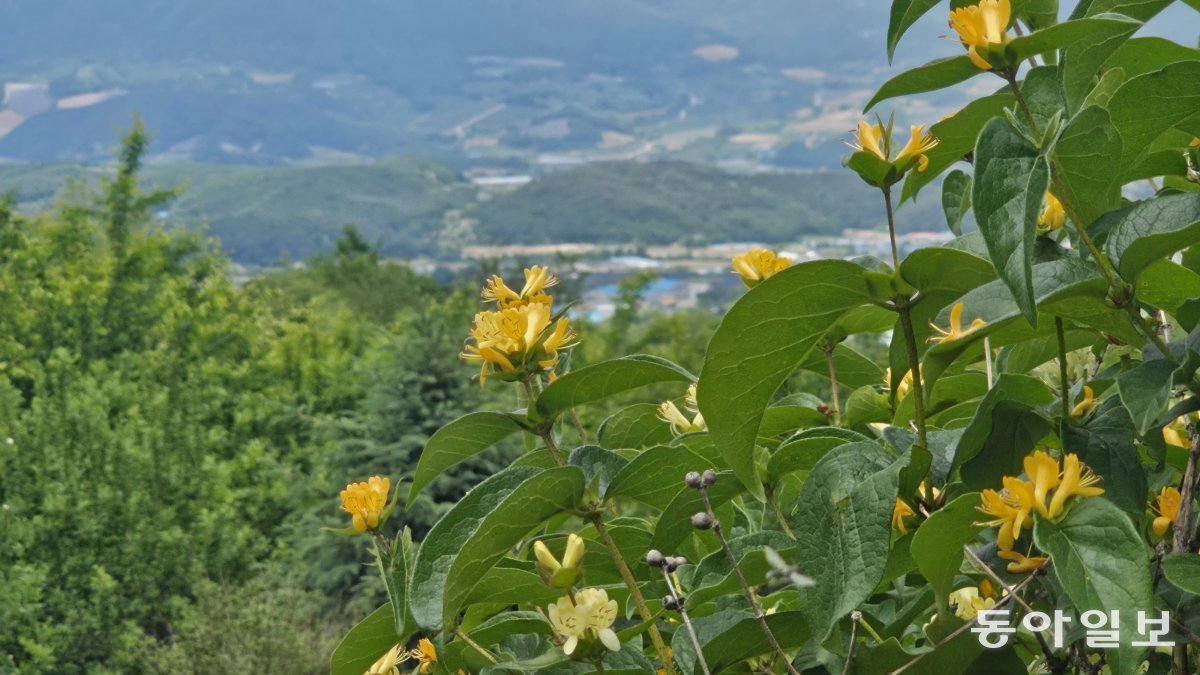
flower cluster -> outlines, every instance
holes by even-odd
[[[969,57],[975,65],[984,70],[991,70],[998,65],[1006,65],[1003,60],[1003,48],[1011,39],[1007,32],[1012,16],[1010,0],[982,0],[979,4],[953,10],[950,14],[950,26],[958,35],[960,41],[967,49]]]
[[[496,302],[496,309],[479,312],[476,316],[462,356],[463,360],[479,362],[481,386],[490,373],[502,379],[518,380],[531,374],[552,371],[558,362],[560,352],[574,347],[579,341],[566,316],[553,320],[553,297],[544,291],[557,284],[559,279],[544,267],[534,266],[524,270],[525,283],[520,292],[514,291],[497,275],[488,281],[481,294],[484,301]]]
[[[427,638],[420,638],[417,647],[411,650],[405,650],[402,645],[398,644],[394,646],[366,670],[364,675],[400,675],[399,664],[412,660],[417,660],[418,668],[412,672],[431,673],[437,660],[437,651],[432,641]]]
[[[1104,490],[1096,486],[1100,479],[1081,463],[1076,454],[1066,454],[1061,463],[1044,451],[1038,451],[1024,459],[1023,464],[1026,479],[1010,476],[1003,477],[1003,490],[999,492],[991,489],[982,490],[980,511],[994,518],[983,524],[998,527],[997,542],[1000,557],[1011,560],[1007,570],[1011,573],[1031,572],[1046,562],[1044,557],[1028,557],[1012,550],[1026,525],[1032,526],[1033,512],[1044,518],[1054,519],[1063,514],[1067,499],[1073,496],[1088,497],[1103,494]]]
[[[351,515],[353,529],[357,532],[373,531],[379,528],[388,505],[388,496],[390,492],[390,478],[371,475],[368,481],[348,484],[340,493],[342,509]]]
[[[791,258],[779,255],[774,251],[766,249],[754,248],[732,258],[732,263],[734,270],[748,288],[752,288],[766,279],[788,268],[794,262]]]
[[[681,435],[686,433],[704,431],[706,427],[703,415],[699,412],[696,397],[696,385],[692,384],[687,389],[684,408],[691,416],[686,415],[677,407],[673,401],[665,401],[661,403],[658,413],[659,419],[669,424],[674,435]]]
[[[617,615],[618,605],[616,601],[609,599],[605,590],[596,588],[584,588],[573,594],[569,594],[559,598],[556,603],[548,606],[548,615],[555,633],[564,640],[563,651],[569,655],[573,654],[581,642],[596,639],[611,651],[617,651],[621,648],[618,638],[612,627]]]

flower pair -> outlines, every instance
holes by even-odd
[[[565,654],[570,655],[574,653],[582,640],[597,639],[609,650],[617,652],[620,648],[619,638],[612,629],[618,610],[618,602],[609,599],[605,590],[596,588],[585,588],[572,595],[567,595],[559,598],[555,604],[548,606],[548,615],[555,634],[564,639],[563,648]]]
[[[417,647],[411,650],[406,650],[399,644],[395,645],[369,668],[363,675],[399,675],[399,664],[414,659],[418,662],[419,668],[414,672],[425,673],[431,672],[437,660],[437,651],[432,641],[427,638],[420,638]]]
[[[533,549],[537,562],[537,569],[542,578],[550,585],[557,588],[569,588],[574,585],[582,570],[581,565],[585,549],[584,540],[576,534],[572,533],[567,536],[567,541],[561,561],[551,552],[544,542],[540,540],[534,543]]]
[[[707,428],[703,415],[699,412],[696,397],[696,384],[690,384],[685,395],[685,409],[694,416],[690,418],[679,409],[673,401],[665,401],[661,403],[658,413],[658,418],[671,426],[672,432],[676,435],[681,435],[686,433],[703,431]]]
[[[846,165],[857,172],[864,181],[877,187],[886,188],[896,183],[910,170],[915,167],[918,172],[922,172],[927,168],[929,161],[925,154],[938,145],[938,140],[922,125],[910,126],[911,138],[898,152],[894,154],[893,120],[889,119],[886,125],[878,118],[874,126],[865,120],[860,120],[854,133],[854,143],[847,143],[855,152],[845,161]]]

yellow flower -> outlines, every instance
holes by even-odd
[[[1000,550],[997,555],[1002,558],[1013,561],[1008,564],[1007,571],[1012,574],[1019,574],[1032,572],[1042,567],[1046,563],[1047,558],[1043,556],[1029,556],[1023,555],[1018,552],[1009,550]]]
[[[993,68],[986,55],[994,46],[1007,44],[1010,38],[1006,32],[1011,18],[1011,6],[1009,0],[982,0],[978,5],[956,9],[950,13],[950,25],[958,35],[961,42],[967,47],[969,57],[975,65],[984,70],[989,70]]]
[[[1185,418],[1181,417],[1173,421],[1170,425],[1163,427],[1162,433],[1165,442],[1170,445],[1185,448],[1189,447],[1190,442],[1186,425]]]
[[[697,397],[697,383],[692,383],[687,388],[684,401],[685,407],[689,412],[695,413],[699,412]]]
[[[612,630],[618,611],[618,602],[609,599],[605,590],[596,588],[584,588],[575,595],[577,605],[586,609],[586,627],[595,632],[600,641],[611,651],[620,651],[620,645],[617,634]]]
[[[517,307],[532,303],[551,305],[554,299],[543,290],[558,284],[558,277],[550,272],[547,267],[535,265],[524,270],[525,283],[520,293],[509,288],[499,275],[493,275],[487,282],[481,293],[482,300],[496,302],[498,309]]]
[[[985,597],[981,596],[980,590],[973,586],[969,586],[952,592],[949,597],[951,604],[955,606],[955,615],[966,621],[973,619],[979,611],[994,608],[996,601],[991,597]]]
[[[1200,147],[1200,137],[1194,137],[1192,141],[1189,143],[1189,147]]]
[[[939,334],[929,336],[929,341],[939,344],[960,339],[976,331],[986,325],[986,321],[979,318],[974,319],[966,329],[962,329],[961,319],[965,303],[959,302],[952,307],[949,318],[950,322],[950,329],[943,329],[931,323],[931,327]]]
[[[857,129],[854,133],[855,142],[849,146],[855,150],[869,152],[884,161],[889,161],[889,155],[888,150],[885,146],[889,140],[882,124],[871,125],[866,120],[859,120]]]
[[[340,493],[342,509],[352,515],[353,528],[358,532],[378,529],[382,515],[387,506],[387,502],[390,489],[390,479],[386,477],[372,476],[366,482],[350,483]]]
[[[432,641],[427,638],[421,638],[418,642],[418,646],[409,652],[410,656],[418,661],[420,665],[417,672],[424,673],[431,672],[437,660],[437,651]]]
[[[905,170],[913,161],[917,162],[917,172],[922,172],[927,168],[928,159],[924,154],[938,145],[938,140],[933,137],[931,132],[926,132],[924,125],[915,125],[910,127],[911,138],[897,156],[894,163],[901,168],[901,171]]]
[[[1034,505],[1040,515],[1047,516],[1045,500],[1050,490],[1056,488],[1060,481],[1058,461],[1043,451],[1037,451],[1032,455],[1026,456],[1023,461],[1023,467],[1028,478],[1033,484],[1033,491]]]
[[[480,380],[483,385],[489,373],[515,373],[518,369],[525,368],[540,348],[541,354],[536,360],[536,365],[543,369],[551,369],[557,364],[559,351],[573,347],[579,342],[566,317],[560,318],[548,336],[546,332],[550,326],[550,305],[537,302],[476,314],[467,345],[461,356],[464,360],[481,362]]]
[[[1093,391],[1090,386],[1085,385],[1083,389],[1084,398],[1077,404],[1073,408],[1071,412],[1071,417],[1080,417],[1085,415],[1095,408],[1096,403]]]
[[[897,402],[903,400],[907,395],[911,389],[913,381],[912,371],[908,370],[896,387],[896,398]],[[890,367],[885,370],[883,381],[885,388],[889,387],[891,382],[891,376]]]
[[[659,419],[670,424],[672,432],[677,435],[693,432],[703,431],[707,428],[702,414],[697,413],[690,421],[678,408],[672,401],[664,401],[659,408],[658,415]]]
[[[1032,511],[1039,506],[1036,499],[1034,485],[1021,479],[1006,475],[1003,479],[1004,492],[1002,497],[1014,508],[1016,512],[1012,520],[1013,539],[1019,539],[1025,521],[1029,518]]]
[[[1101,480],[1081,463],[1077,455],[1070,453],[1063,458],[1061,483],[1055,491],[1048,508],[1048,514],[1050,518],[1057,518],[1062,512],[1066,499],[1074,495],[1085,497],[1103,495],[1104,489],[1093,486]]]
[[[1047,190],[1044,195],[1044,204],[1038,219],[1038,232],[1044,234],[1061,228],[1065,222],[1066,216],[1065,210],[1061,202],[1055,195]]]
[[[548,584],[559,588],[571,588],[579,576],[580,566],[585,550],[585,544],[582,538],[572,532],[567,538],[563,558],[561,562],[556,558],[542,540],[534,543],[533,550],[539,564],[539,570]]]
[[[1181,502],[1181,494],[1174,486],[1165,486],[1161,490],[1152,509],[1157,516],[1153,521],[1152,526],[1155,533],[1161,537],[1176,522]]]
[[[915,515],[914,511],[906,502],[901,499],[897,498],[894,505],[892,517],[892,526],[903,534],[907,534],[908,532],[903,519]]]
[[[993,516],[993,520],[982,523],[988,526],[998,526],[997,543],[1000,550],[1011,550],[1015,543],[1014,525],[1019,511],[1011,504],[996,490],[984,489],[981,493],[981,504],[977,509],[985,514]]]
[[[990,580],[985,578],[980,583],[978,587],[981,596],[988,598],[995,598],[995,592]]]
[[[404,650],[401,645],[396,644],[366,670],[363,675],[399,675],[399,671],[398,664],[407,661],[410,657],[408,652]]]
[[[779,256],[772,250],[756,248],[734,257],[732,263],[734,270],[741,278],[743,282],[748,288],[752,287],[789,267],[793,261],[789,257]]]
[[[558,636],[565,639],[563,646],[564,653],[568,655],[572,654],[578,646],[579,641],[586,633],[588,625],[588,609],[581,604],[574,602],[567,596],[559,597],[555,604],[548,606],[548,615],[553,629]]]

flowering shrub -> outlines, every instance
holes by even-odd
[[[1200,440],[1193,414],[1200,409],[1200,173],[1200,50],[1134,34],[1170,1],[1122,0],[1083,2],[1061,23],[1056,2],[984,0],[975,6],[956,1],[948,17],[961,51],[887,80],[867,106],[981,77],[997,89],[932,126],[914,125],[904,145],[881,116],[859,123],[845,164],[876,190],[893,239],[891,259],[794,261],[758,248],[732,261],[748,289],[713,333],[699,376],[661,358],[639,354],[572,369],[569,354],[581,339],[551,295],[556,278],[544,267],[529,268],[519,292],[497,276],[489,280],[462,357],[480,364],[479,383],[513,389],[512,410],[472,412],[437,431],[396,489],[410,502],[436,477],[510,436],[524,437],[527,453],[468,493],[417,543],[406,530],[387,526],[389,482],[375,477],[342,493],[352,533],[369,533],[390,600],[351,631],[333,655],[332,672],[580,672],[1079,673],[1200,672],[1200,560],[1195,508]],[[950,243],[901,256],[895,245],[893,211],[940,176]],[[601,420],[588,419],[588,406],[651,384],[676,385],[681,399],[642,402]],[[936,2],[893,0],[888,50]],[[789,376],[800,368],[828,377],[832,396],[788,390]],[[865,333],[888,343],[887,363],[874,363],[850,347],[846,338]],[[1012,633],[990,651],[976,634],[985,620]],[[1142,616],[1171,616],[1150,640]],[[1094,636],[1096,618],[1111,615],[1109,639]],[[1038,627],[1047,614],[1062,618],[1051,636]]]

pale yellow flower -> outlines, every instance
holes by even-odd
[[[1083,389],[1084,398],[1074,406],[1071,412],[1071,417],[1081,417],[1093,410],[1096,404],[1093,389],[1089,386],[1085,385]]]
[[[1186,425],[1185,418],[1179,417],[1167,426],[1163,427],[1162,434],[1165,442],[1170,445],[1177,447],[1186,448],[1190,446],[1189,434]]]
[[[929,341],[938,344],[958,340],[978,330],[986,325],[986,320],[975,318],[965,330],[961,325],[964,302],[958,302],[952,307],[949,318],[950,324],[949,329],[942,329],[931,322],[931,326],[938,334],[929,336]]]
[[[904,500],[897,498],[894,505],[892,517],[892,524],[893,528],[897,529],[903,534],[907,534],[908,531],[903,519],[915,515],[913,509]]]
[[[389,477],[372,476],[366,482],[350,483],[340,493],[342,509],[351,515],[353,528],[358,532],[378,529],[383,512],[386,508],[390,489],[390,481]]]
[[[620,645],[618,637],[612,628],[618,612],[618,603],[614,600],[609,599],[605,590],[596,588],[586,588],[579,591],[575,597],[579,606],[586,608],[587,628],[593,631],[604,645],[611,651],[620,651]]]
[[[697,383],[692,383],[687,388],[684,401],[685,409],[693,413],[699,412],[697,396]]]
[[[866,120],[860,120],[854,134],[855,142],[849,146],[855,150],[869,152],[884,161],[889,161],[889,156],[885,145],[887,141],[885,129],[881,124],[870,125]]]
[[[954,10],[950,14],[950,26],[957,33],[960,40],[967,48],[969,57],[975,65],[984,70],[990,70],[994,68],[987,58],[987,54],[994,46],[1002,46],[1010,41],[1007,30],[1011,17],[1011,6],[1009,0],[982,0],[979,4]]]
[[[911,389],[913,382],[912,370],[907,370],[896,387],[896,398],[897,402],[903,400],[907,395]],[[890,387],[891,379],[891,372],[889,367],[885,371],[883,380],[885,388]]]
[[[1156,515],[1153,521],[1152,526],[1156,534],[1161,536],[1176,523],[1181,503],[1181,494],[1174,486],[1164,486],[1156,498],[1156,504],[1151,507]]]
[[[968,586],[952,592],[949,597],[950,603],[955,606],[955,615],[966,621],[973,620],[979,611],[994,608],[996,602],[993,598],[981,596],[979,589],[973,586]]]
[[[399,675],[399,671],[398,664],[405,662],[410,658],[409,654],[400,644],[396,644],[366,670],[363,675]]]
[[[1062,514],[1066,499],[1072,496],[1090,497],[1104,494],[1104,489],[1093,486],[1100,481],[1100,477],[1096,476],[1085,466],[1081,462],[1076,454],[1072,453],[1063,457],[1061,482],[1054,494],[1048,508],[1048,517],[1055,518]]]
[[[419,667],[418,672],[423,673],[428,673],[432,671],[437,660],[437,652],[435,646],[432,641],[427,638],[421,638],[418,642],[418,646],[409,652],[410,656],[419,662]]]
[[[707,428],[702,414],[697,413],[690,419],[671,401],[665,401],[660,404],[658,415],[659,419],[669,424],[673,433],[679,435],[691,432],[703,431]]]
[[[768,278],[788,268],[793,263],[792,259],[784,256],[779,256],[772,250],[755,248],[732,258],[733,269],[739,275],[746,286],[751,288]]]
[[[574,533],[570,533],[567,538],[563,558],[561,562],[556,558],[542,540],[536,541],[533,546],[535,556],[541,565],[552,574],[563,568],[574,568],[578,566],[583,557],[585,546],[583,539]]]
[[[1045,233],[1060,229],[1064,224],[1066,219],[1066,212],[1061,202],[1053,193],[1046,191],[1044,195],[1044,204],[1038,218],[1038,233]]]
[[[938,145],[938,140],[934,138],[931,132],[925,131],[924,125],[914,125],[910,127],[911,137],[909,141],[901,150],[893,162],[903,170],[913,161],[917,162],[917,172],[923,172],[928,166],[928,159],[924,154]]]

